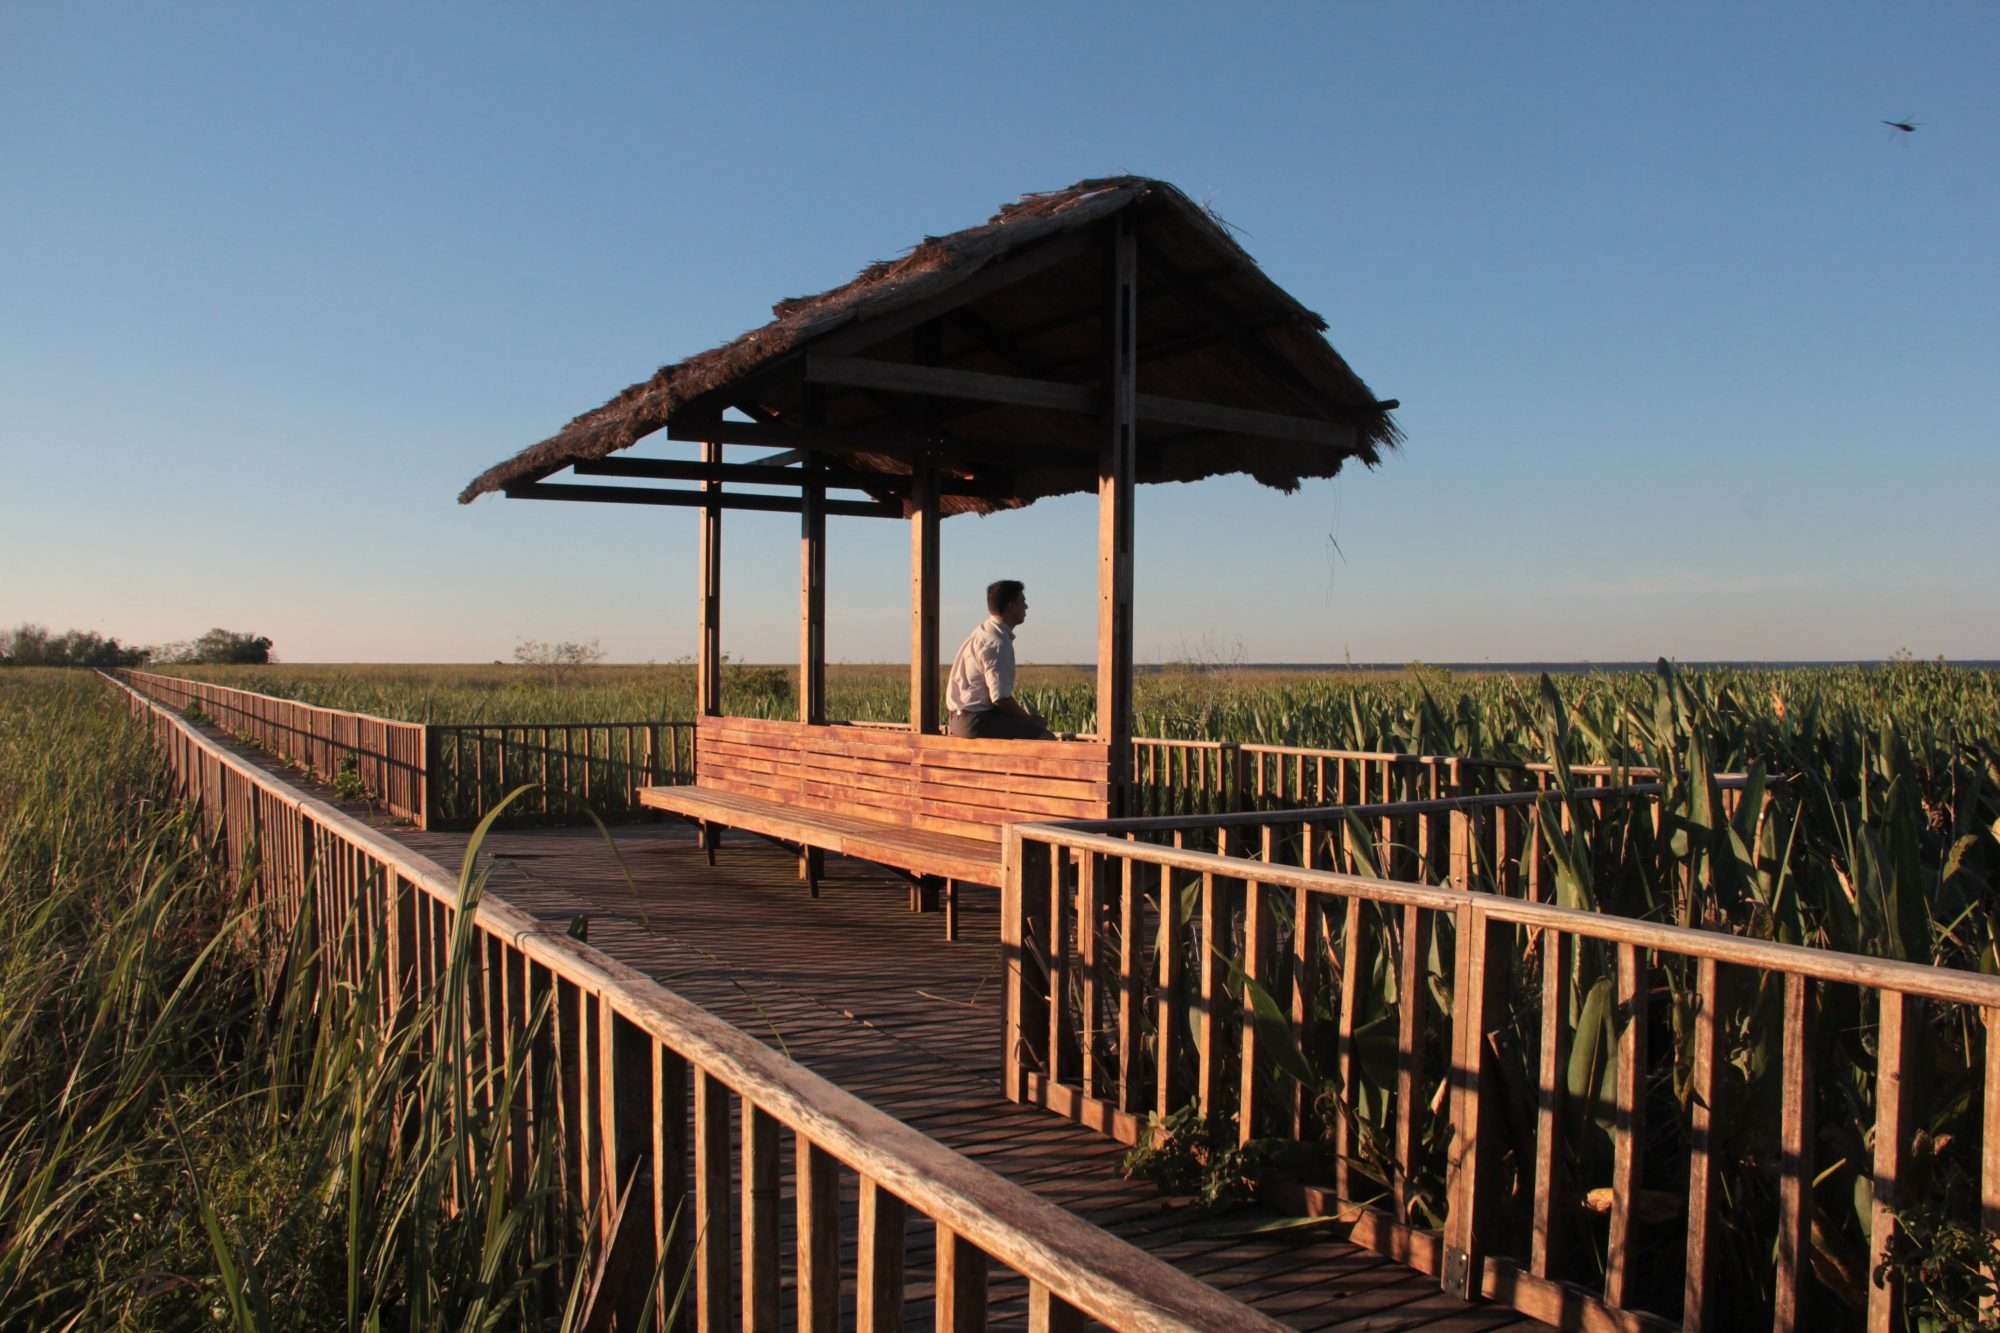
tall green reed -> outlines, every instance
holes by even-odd
[[[572,1328],[586,1315],[601,1237],[570,1195],[550,1121],[535,1127],[519,1115],[531,1072],[520,1057],[488,1068],[469,1044],[466,1006],[478,963],[464,910],[438,985],[385,1025],[387,980],[379,967],[337,982],[327,960],[352,955],[352,938],[321,940],[311,892],[289,929],[251,891],[255,861],[234,877],[166,784],[150,741],[102,684],[76,673],[17,672],[0,679],[0,1082],[0,1326],[98,1328]],[[530,1051],[549,1023],[546,1006],[524,1017],[508,1048]],[[475,905],[485,881],[467,870],[460,894]],[[553,1066],[542,1063],[540,1097],[552,1097]]]

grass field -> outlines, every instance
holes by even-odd
[[[1415,664],[1401,672],[1304,672],[1165,668],[1141,673],[1134,684],[1137,735],[1411,752],[1548,757],[1542,688],[1534,677],[1501,673],[1459,674]],[[328,665],[163,668],[176,674],[401,720],[459,724],[662,720],[692,717],[694,678],[691,666],[594,666],[562,672],[515,665]],[[1896,727],[1927,745],[2000,738],[2000,672],[1907,661],[1874,668],[1722,669],[1676,673],[1697,696],[1715,703],[1724,762],[1741,761],[1757,724],[1826,745]],[[1550,683],[1572,712],[1564,742],[1571,760],[1650,762],[1654,675],[1629,672],[1554,676]],[[836,665],[828,667],[829,717],[899,722],[907,718],[907,671],[901,667]],[[1093,676],[1082,667],[1022,667],[1020,694],[1059,730],[1092,731],[1096,724]],[[796,716],[795,668],[733,665],[725,668],[724,711],[733,715],[784,718]]]
[[[583,1242],[562,1223],[551,1152],[542,1150],[531,1192],[508,1202],[499,1153],[510,1102],[491,1115],[446,1116],[455,1067],[411,1044],[468,975],[461,960],[417,1008],[405,1036],[386,1036],[374,1021],[378,977],[359,992],[319,990],[309,932],[280,932],[211,855],[211,843],[168,786],[157,750],[113,689],[88,672],[23,668],[0,673],[0,1328],[51,1329],[565,1328],[566,1260]]]

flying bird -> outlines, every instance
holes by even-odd
[[[1883,120],[1881,123],[1895,130],[1905,133],[1914,133],[1920,123],[1900,120]]]

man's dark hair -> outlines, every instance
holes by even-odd
[[[1024,583],[1018,580],[1004,579],[989,584],[986,591],[987,603],[991,614],[1000,615],[1010,603],[1024,592]]]

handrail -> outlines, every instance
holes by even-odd
[[[592,1136],[601,1177],[583,1181],[583,1207],[608,1212],[636,1169],[653,1180],[651,1252],[605,1261],[605,1272],[653,1273],[683,1179],[690,1129],[678,1071],[693,1066],[695,1327],[721,1328],[727,1315],[731,1242],[727,1099],[732,1090],[743,1102],[745,1172],[759,1153],[757,1206],[743,1220],[744,1299],[775,1320],[778,1273],[775,1179],[763,1212],[762,1171],[776,1171],[775,1128],[786,1127],[799,1137],[800,1327],[837,1324],[837,1196],[831,1163],[841,1162],[862,1178],[861,1326],[900,1327],[904,1204],[938,1223],[940,1264],[958,1299],[940,1305],[939,1328],[980,1327],[988,1255],[1029,1279],[1032,1311],[1045,1320],[1073,1310],[1123,1330],[1277,1329],[1282,1326],[896,1120],[620,962],[487,893],[472,918],[487,944],[519,957],[522,986],[556,988],[575,1024],[557,1039],[576,1040],[589,1032],[584,1011],[595,1009],[598,1050],[583,1049],[595,1087],[580,1081],[577,1121],[557,1120],[560,1132]],[[234,861],[245,863],[253,843],[266,848],[259,872],[287,876],[282,892],[326,896],[331,872],[335,908],[391,920],[389,947],[413,937],[419,954],[396,980],[420,985],[430,978],[422,951],[448,935],[460,902],[457,881],[440,866],[224,749],[132,688],[108,676],[168,740],[169,762]],[[306,872],[287,850],[334,840],[379,866],[386,904],[339,903],[340,890],[360,898],[374,877],[333,856]],[[605,1297],[630,1312],[644,1299],[644,1283]],[[289,815],[297,827],[272,828]]]
[[[1505,773],[1547,784],[1555,771],[1552,763],[1498,758],[1352,749],[1332,749],[1276,743],[1134,737],[1131,743],[1133,787],[1126,814],[1151,816],[1290,807],[1314,807],[1475,793]],[[1624,764],[1571,764],[1573,776],[1652,780],[1662,776],[1658,768]]]
[[[1776,1263],[1767,1297],[1779,1328],[1801,1327],[1814,1279],[1808,1262],[1819,1170],[1846,1170],[1870,1187],[1864,1299],[1870,1327],[1892,1327],[1901,1306],[1899,1279],[1868,1281],[1890,1254],[1901,1209],[1918,1201],[1920,1154],[1945,1151],[1916,1128],[1929,1123],[1918,1053],[1947,1038],[1975,1084],[1959,1152],[1972,1155],[1984,1226],[2000,1229],[2000,977],[1623,917],[1481,891],[1464,869],[1459,821],[1537,793],[1402,804],[1401,813],[1453,808],[1452,884],[1415,883],[1305,865],[1186,848],[1188,820],[1018,824],[1007,829],[1001,925],[1006,977],[1007,1091],[1137,1143],[1188,1094],[1204,1114],[1231,1114],[1244,1141],[1274,1133],[1330,1143],[1335,1198],[1360,1215],[1355,1237],[1437,1272],[1446,1291],[1511,1300],[1522,1312],[1562,1323],[1586,1314],[1629,1326],[1659,1324],[1643,1309],[1635,1235],[1641,1213],[1681,1197],[1641,1189],[1648,1154],[1685,1154],[1687,1180],[1683,1326],[1713,1327],[1720,1278],[1722,1170],[1775,1174]],[[1563,1241],[1594,1179],[1572,1179],[1567,1135],[1592,1121],[1612,1139],[1601,1289],[1578,1287],[1577,1250]],[[1814,1051],[1825,1046],[1873,1073],[1873,1104],[1832,1166],[1816,1158]],[[1589,1021],[1582,989],[1613,997],[1601,1011],[1607,1072],[1572,1093],[1569,1049]],[[1723,1152],[1759,1077],[1777,1085],[1776,1146]],[[1422,1230],[1413,1199],[1441,1169],[1442,1235]],[[1661,1065],[1672,1063],[1677,1100],[1663,1131],[1647,1126]],[[1281,1056],[1286,1041],[1329,1058],[1311,1091]],[[1729,1065],[1743,1041],[1761,1042],[1769,1060],[1756,1071]],[[1649,1033],[1666,1030],[1685,1042],[1668,1061],[1648,1054]],[[1359,989],[1377,969],[1395,979],[1393,1001]],[[1827,1076],[1866,1099],[1866,1079],[1841,1067]],[[1924,1022],[1924,1006],[1967,1005],[1970,1013]],[[1363,1056],[1364,1021],[1394,1053]],[[1635,788],[1580,788],[1588,800],[1644,794]],[[1671,1024],[1647,1016],[1660,991],[1672,996]],[[1147,824],[1174,834],[1174,847],[1142,839]],[[1375,819],[1388,806],[1336,811]],[[1227,816],[1194,821],[1197,827],[1230,827]],[[1272,1031],[1272,1004],[1290,1035]]]
[[[1528,790],[1419,800],[1229,812],[1205,814],[1066,821],[1058,825],[1045,825],[1071,831],[1136,833],[1228,829],[1332,820],[1351,812],[1377,818],[1479,811],[1532,805],[1554,792]],[[1613,796],[1643,798],[1660,795],[1665,788],[1656,783],[1640,783],[1623,786],[1592,786],[1573,789],[1579,798],[1602,799]],[[1742,777],[1723,777],[1717,783],[1726,791],[1743,787]]]
[[[645,786],[693,780],[694,722],[682,721],[416,723],[181,677],[127,670],[120,674],[141,692],[179,707],[198,701],[224,727],[324,780],[334,781],[349,760],[361,785],[392,812],[424,828],[472,827],[495,800],[534,769],[535,795],[509,809],[507,823],[575,819],[577,805],[613,818],[640,813],[637,792]]]
[[[363,787],[376,795],[392,813],[429,828],[434,799],[434,752],[427,726],[349,710],[335,709],[204,681],[125,668],[121,681],[149,696],[164,696],[181,709],[196,701],[224,727],[322,779],[333,782],[349,762]]]
[[[121,684],[137,679],[183,689],[214,691],[291,704],[303,710],[358,719],[393,726],[417,726],[422,724],[349,709],[339,709],[277,695],[272,695],[194,678],[144,671],[133,668],[119,668],[116,673],[125,679]]]
[[[1829,982],[1863,984],[1925,998],[2000,1009],[2000,976],[1750,938],[1692,927],[1682,927],[1482,893],[1477,899],[1482,913],[1493,921],[1560,930],[1573,935],[1771,971],[1783,971]],[[1023,839],[1191,872],[1254,880],[1263,886],[1298,888],[1398,906],[1456,913],[1469,900],[1464,891],[1330,871],[1257,863],[1247,866],[1242,859],[1125,840],[1070,823],[1009,825],[1008,844]]]

